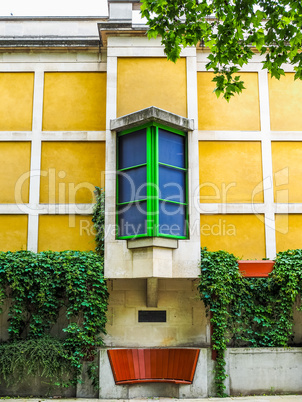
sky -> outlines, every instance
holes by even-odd
[[[107,0],[52,0],[48,1],[44,0],[0,0],[0,16],[11,16],[9,15],[18,16],[107,16],[108,14]]]

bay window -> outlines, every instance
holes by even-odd
[[[119,239],[129,239],[141,237],[166,237],[184,239],[188,238],[188,205],[187,182],[187,133],[155,123],[150,123],[139,127],[119,132],[117,138],[117,223]]]

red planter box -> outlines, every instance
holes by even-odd
[[[239,266],[239,270],[245,278],[246,277],[268,277],[269,272],[272,272],[273,268],[275,262],[271,260],[261,260],[257,261],[247,260],[240,260],[239,262],[238,260]]]

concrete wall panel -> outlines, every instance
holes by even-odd
[[[301,112],[302,94],[302,82],[299,80],[294,81],[294,73],[286,73],[285,76],[281,76],[279,80],[273,78],[269,78],[269,90],[270,108],[271,130],[276,131],[302,131],[302,116]]]
[[[91,130],[89,131],[105,130],[106,124],[106,73],[100,72],[70,72],[50,73],[45,73],[44,99],[43,110],[43,131],[74,131]]]
[[[199,141],[199,167],[200,189],[200,202],[204,203],[208,202],[213,203],[262,203],[263,201],[261,142],[209,141]]]
[[[49,250],[57,251],[74,250],[86,251],[95,249],[95,238],[92,226],[91,216],[85,215],[42,215],[39,219],[39,227],[38,250],[39,252]]]
[[[28,215],[0,215],[0,251],[10,251],[27,250],[27,235]]]
[[[227,360],[229,360],[228,371],[231,395],[242,395],[261,394],[270,392],[273,393],[302,393],[302,373],[301,369],[302,359],[302,350],[297,348],[290,349],[272,348],[266,348],[244,349],[235,348],[227,350]]]
[[[0,203],[27,203],[29,200],[29,183],[31,146],[31,142],[19,142],[5,141],[0,143],[0,189],[1,187],[0,196]]]
[[[214,77],[213,73],[207,72],[197,72],[198,92],[198,118],[200,130],[232,130],[255,131],[260,130],[260,114],[259,107],[258,78],[257,73],[240,73],[241,78],[244,82],[245,89],[240,95],[236,95],[228,102],[220,96],[217,100],[216,96],[213,92],[215,88],[215,83],[211,81]]]
[[[168,61],[164,58],[119,58],[117,70],[117,117],[119,117],[151,106],[153,106],[187,117],[186,59],[182,58],[175,63]]]
[[[58,203],[62,204],[67,203],[93,203],[95,200],[94,194],[95,186],[104,187],[105,169],[105,142],[61,142],[56,141],[52,142],[42,142],[42,157],[41,168],[42,172],[41,179],[40,202],[53,204]]]
[[[33,100],[34,78],[34,73],[25,73],[21,72],[15,73],[5,72],[0,74],[0,131],[8,131],[12,130],[19,131],[31,131],[32,127]]]
[[[302,246],[302,233],[301,235],[302,227],[302,214],[275,214],[276,236],[276,242],[277,252],[284,251],[291,249],[300,249]]]
[[[289,142],[282,141],[272,142],[272,156],[274,180],[274,200],[278,203],[302,203],[302,189],[300,184],[302,179],[302,166],[301,162],[302,156],[302,142],[294,141]]]
[[[216,214],[218,215],[201,215],[201,247],[207,247],[209,251],[224,250],[234,254],[239,259],[261,259],[265,257],[265,238],[263,216],[259,215],[232,214],[224,215]]]

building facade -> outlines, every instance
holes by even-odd
[[[251,63],[242,69],[241,75],[246,87],[242,94],[228,102],[213,95],[213,74],[205,69],[208,50],[201,47],[184,49],[177,63],[167,61],[159,38],[147,40],[145,24],[137,18],[139,11],[137,1],[113,1],[109,2],[109,18],[0,18],[0,187],[0,247],[2,251],[26,249],[36,252],[47,250],[95,250],[95,235],[91,221],[95,186],[106,188],[105,270],[110,292],[106,346],[112,348],[198,348],[200,353],[192,385],[115,385],[106,350],[101,352],[101,398],[152,396],[194,397],[210,395],[213,388],[209,321],[197,292],[200,246],[212,251],[223,249],[243,260],[274,259],[277,252],[302,247],[302,193],[300,182],[302,175],[302,83],[293,79],[294,73],[292,66],[285,67],[286,74],[278,82],[262,69],[261,56],[256,53]],[[302,320],[295,314],[295,343],[302,342]],[[296,349],[295,354],[297,373],[302,354]],[[88,396],[84,386],[77,396]],[[233,380],[233,392],[241,392]],[[295,392],[301,391],[300,386],[290,385]]]

